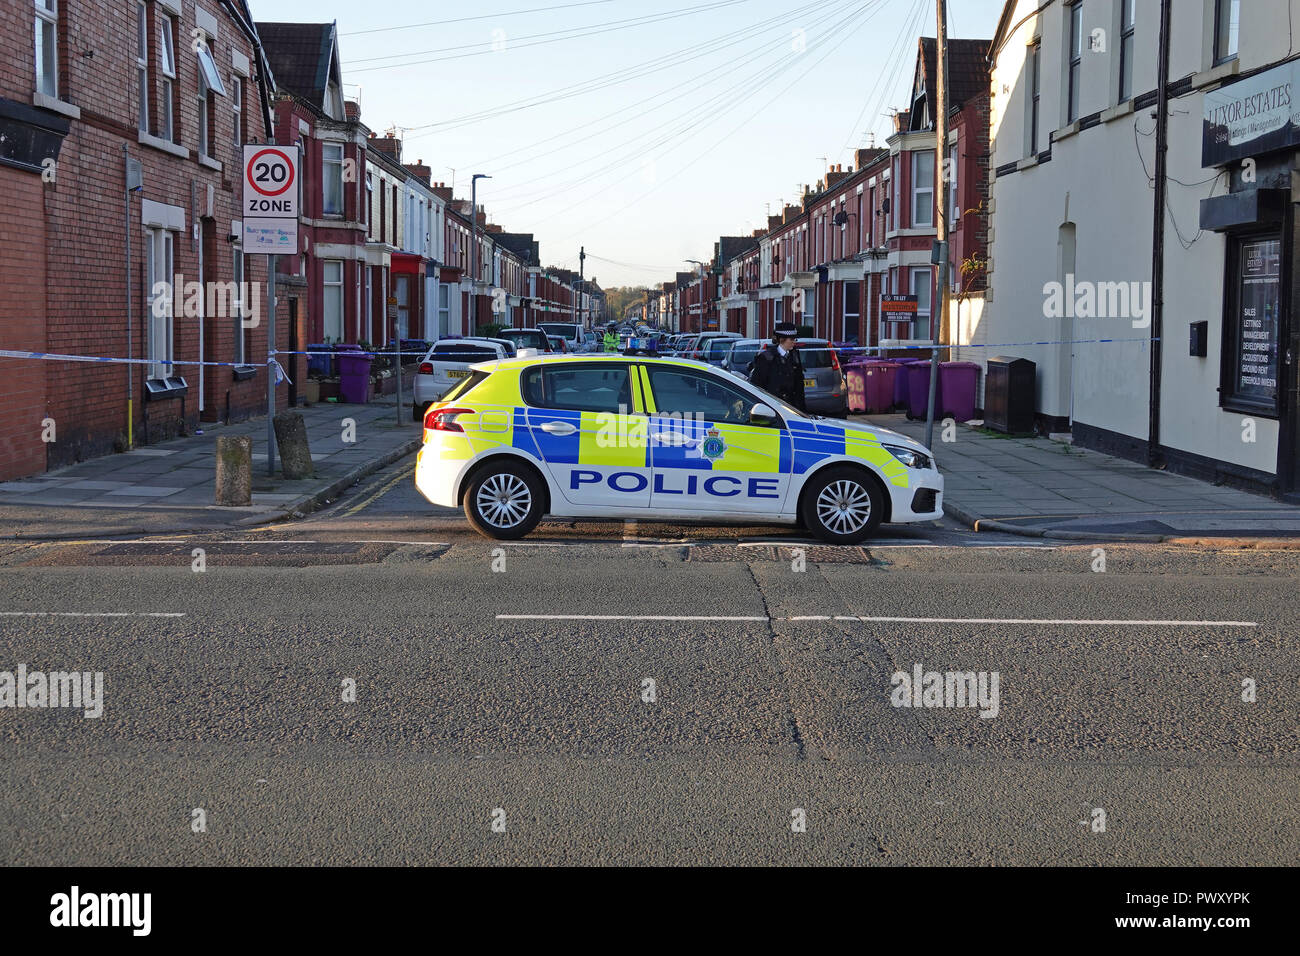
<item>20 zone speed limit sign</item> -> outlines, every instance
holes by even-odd
[[[299,150],[297,146],[253,144],[243,146],[243,210],[244,252],[263,251],[277,253],[296,253],[299,185]]]

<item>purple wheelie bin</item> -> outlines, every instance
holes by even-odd
[[[918,358],[895,358],[889,360],[896,362],[900,367],[895,376],[892,400],[892,406],[906,406],[908,402],[908,378],[905,369],[912,364],[929,360]]]
[[[926,360],[913,362],[904,369],[907,390],[906,411],[908,419],[923,419],[927,416],[929,397],[931,363]],[[943,408],[944,399],[942,387],[944,379],[940,375],[936,391],[935,404],[936,418]]]
[[[895,405],[894,397],[897,379],[903,366],[897,361],[886,359],[869,359],[862,363],[862,370],[864,378],[865,410],[869,413],[888,413]]]
[[[975,417],[976,401],[976,389],[980,367],[978,363],[962,361],[941,362],[939,369],[939,390],[943,397],[943,402],[937,406],[942,408],[945,415],[950,415],[958,421],[969,421]]]
[[[339,398],[346,403],[363,404],[369,402],[370,392],[370,373],[371,359],[369,355],[361,350],[360,346],[348,344],[335,345],[339,370]]]

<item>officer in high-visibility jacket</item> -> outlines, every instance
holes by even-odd
[[[603,339],[603,343],[604,351],[615,353],[619,352],[619,338],[615,330],[610,329],[605,332]]]
[[[802,411],[806,410],[804,390],[804,369],[797,353],[796,343],[797,329],[792,325],[778,325],[774,330],[771,344],[755,357],[750,378],[751,384],[763,389]]]

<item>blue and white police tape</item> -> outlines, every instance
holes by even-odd
[[[193,360],[174,360],[92,356],[63,353],[54,353],[31,351],[8,350],[0,349],[0,358],[28,359],[106,364],[155,365],[172,368],[184,366],[195,367],[222,367],[241,368],[256,367],[257,363],[220,362]],[[267,361],[276,367],[277,383],[284,381],[292,383],[283,367],[277,359],[272,356]]]

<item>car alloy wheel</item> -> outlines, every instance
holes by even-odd
[[[544,487],[539,476],[526,464],[496,458],[477,472],[465,488],[463,502],[465,514],[476,530],[488,537],[500,539],[515,539],[524,537],[535,527],[542,517],[544,505]]]
[[[882,493],[873,479],[859,469],[850,467],[832,467],[812,479],[801,508],[804,524],[820,538],[830,543],[843,544],[858,544],[874,532],[883,518],[884,504]]]

